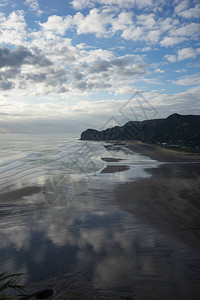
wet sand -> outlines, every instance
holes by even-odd
[[[119,204],[121,209],[132,214],[137,217],[143,220],[143,222],[149,224],[168,235],[172,235],[189,245],[200,250],[200,176],[200,163],[188,164],[166,164],[157,169],[152,169],[148,170],[153,176],[150,178],[144,179],[128,184],[122,184],[116,188],[116,200]]]
[[[119,204],[121,209],[134,215],[140,218],[146,223],[151,225],[163,232],[174,237],[199,250],[200,250],[200,156],[194,154],[180,153],[170,150],[163,149],[156,146],[140,143],[129,143],[128,147],[132,150],[157,160],[164,163],[159,168],[149,169],[145,170],[153,176],[136,182],[121,184],[116,189],[116,200]]]
[[[118,285],[123,284],[124,289],[118,296],[98,295],[98,290],[94,290],[94,296],[89,294],[92,284],[85,290],[78,289],[64,291],[54,299],[115,299],[174,300],[199,299],[200,291],[198,281],[200,277],[200,202],[199,198],[200,192],[200,156],[194,155],[177,153],[154,146],[140,143],[131,143],[127,146],[134,151],[163,162],[160,167],[146,170],[153,176],[147,178],[115,185],[112,200],[107,189],[102,189],[107,202],[114,201],[122,212],[128,213],[124,218],[129,214],[134,221],[132,226],[125,222],[122,232],[122,240],[126,247],[119,248],[120,253],[114,253],[117,243],[110,238],[110,231],[105,232],[107,227],[102,227],[102,232],[98,240],[98,232],[95,232],[95,239],[102,242],[103,252],[96,252],[94,257],[99,259],[101,263],[91,260],[92,256],[88,251],[92,246],[84,248],[78,247],[77,257],[81,257],[80,252],[86,262],[85,268],[94,266],[97,275],[97,283],[101,282],[100,274],[102,274],[102,284],[106,283],[106,279],[115,281],[116,277],[120,279]],[[24,197],[39,193],[42,188],[33,186],[0,195],[0,203],[15,199],[19,200]],[[68,232],[62,231],[68,220],[76,210],[72,207],[69,211],[68,216],[64,214],[64,220],[56,235],[66,236]],[[127,165],[109,165],[105,173],[125,171]],[[92,238],[91,231],[87,231],[78,238],[79,243],[84,241],[88,235],[87,246]],[[100,204],[103,198],[95,192],[95,205]],[[114,234],[119,243],[119,228],[114,226]],[[61,221],[60,214],[58,210],[59,218],[48,219],[48,223]],[[74,219],[79,219],[85,203],[78,212],[78,216]],[[117,162],[118,160],[107,158],[107,162]],[[69,254],[73,250],[71,246]],[[104,237],[108,238],[103,242]],[[80,226],[82,231],[84,226]]]
[[[0,204],[6,202],[4,203],[9,203],[10,201],[14,201],[14,202],[19,199],[23,198],[25,196],[30,196],[36,193],[42,192],[41,191],[41,187],[37,186],[30,186],[22,188],[12,191],[11,191],[4,193],[0,194]]]
[[[200,192],[200,157],[194,155],[177,153],[149,145],[135,143],[133,146],[129,144],[129,148],[137,152],[163,162],[158,168],[149,169],[145,170],[153,176],[133,182],[128,182],[116,185],[114,192],[114,202],[117,203],[121,210],[131,215],[135,221],[136,227],[127,229],[134,237],[134,246],[129,254],[127,251],[127,259],[134,252],[133,259],[119,261],[120,267],[115,273],[119,273],[123,268],[127,269],[127,282],[132,281],[132,291],[127,296],[115,297],[110,298],[105,296],[105,299],[133,299],[156,300],[165,300],[172,299],[174,300],[199,299],[200,293],[198,282],[200,274],[200,258],[199,254],[200,246],[200,202],[199,198]],[[82,298],[76,295],[75,299],[89,299],[83,295]],[[67,293],[64,293],[64,298],[57,297],[59,299],[66,299]],[[100,295],[99,297],[91,297],[91,299],[101,299]],[[127,266],[127,262],[131,265],[130,270]],[[126,232],[124,232],[124,239],[127,238]],[[117,166],[112,166],[117,172]],[[112,265],[115,271],[116,265]]]
[[[124,183],[116,185],[115,190],[115,201],[120,205],[120,209],[141,218],[144,222],[152,225],[160,230],[183,240],[188,244],[200,249],[200,159],[200,155],[180,153],[155,146],[138,142],[129,142],[127,147],[135,152],[142,154],[164,163],[159,168],[147,169],[145,170],[152,175],[150,178],[141,179],[135,182]],[[7,203],[20,199],[26,196],[30,196],[41,192],[41,187],[37,186],[28,186],[17,190],[8,192],[0,195],[0,204]],[[109,165],[100,173],[112,173],[125,171],[130,168],[125,165]],[[107,162],[117,162],[122,159],[105,157],[101,159]]]
[[[119,158],[106,157],[102,157],[101,159],[106,162],[118,162],[122,160],[124,160]]]

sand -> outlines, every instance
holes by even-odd
[[[116,185],[114,192],[114,202],[119,206],[121,210],[131,215],[149,228],[155,228],[158,235],[155,239],[157,243],[154,250],[152,247],[148,253],[148,247],[145,243],[151,243],[151,233],[148,240],[148,233],[144,231],[144,239],[141,235],[142,231],[139,224],[132,232],[135,238],[134,250],[136,254],[136,263],[132,273],[133,283],[134,293],[130,293],[130,296],[110,298],[115,299],[169,300],[199,299],[199,294],[198,282],[195,286],[196,281],[199,277],[199,268],[193,261],[194,252],[197,257],[195,262],[199,262],[200,237],[200,157],[196,155],[185,154],[163,149],[152,145],[137,143],[129,143],[128,147],[136,152],[150,157],[163,163],[156,168],[146,170],[151,176],[140,180]],[[62,298],[58,297],[58,299],[68,299],[65,292]],[[117,171],[118,166],[111,166],[113,171]],[[85,297],[82,298],[78,296],[73,299],[89,299]],[[173,249],[174,241],[176,246]],[[184,266],[188,264],[188,269]],[[126,240],[126,233],[124,237]]]
[[[30,196],[36,193],[42,192],[41,191],[41,187],[35,186],[28,186],[26,187],[25,187],[4,193],[0,194],[0,203],[9,203],[10,201],[14,202],[19,199],[23,198],[25,196]]]
[[[116,189],[116,200],[119,204],[121,209],[143,219],[143,221],[174,237],[179,239],[191,246],[200,250],[200,156],[192,154],[180,153],[155,146],[141,143],[129,143],[128,147],[134,151],[162,162],[161,167],[146,170],[153,176],[149,178],[139,180],[135,182],[123,184],[119,185]]]
[[[118,162],[122,160],[124,160],[119,158],[106,157],[102,157],[101,159],[106,162]]]
[[[162,162],[158,168],[148,169],[146,171],[153,176],[149,178],[141,179],[135,182],[118,184],[115,189],[115,202],[120,205],[120,209],[140,218],[144,221],[173,236],[200,250],[200,155],[177,152],[170,150],[164,149],[160,147],[139,142],[129,142],[126,146],[133,151]],[[30,196],[41,191],[41,187],[34,186],[30,186],[2,194],[0,194],[0,204],[7,203],[21,199],[25,196]],[[110,165],[100,172],[107,173],[120,172],[128,169],[127,165]],[[105,161],[110,162],[116,162],[121,159],[101,158]]]
[[[186,162],[184,161],[193,162],[200,162],[200,155],[192,153],[179,152],[174,150],[167,149],[157,145],[147,144],[140,142],[129,142],[125,145],[135,152],[142,154],[156,160],[163,162]]]
[[[200,248],[200,156],[191,154],[177,153],[173,151],[162,149],[156,146],[139,143],[129,143],[128,147],[136,152],[150,157],[163,163],[156,168],[146,170],[151,176],[147,178],[121,184],[117,184],[114,190],[114,200],[121,210],[132,215],[148,226],[153,228],[157,228],[159,232],[185,244],[194,251],[198,255]],[[173,267],[172,264],[173,260],[168,258],[169,254],[167,248],[159,252],[159,243],[156,252],[159,256],[149,253],[145,253],[145,245],[139,243],[134,245],[138,250],[138,255],[135,259],[146,259],[149,257],[158,262],[159,269],[161,273],[156,274],[152,278],[153,273],[145,274],[142,269],[136,267],[133,273],[135,274],[134,283],[135,294],[129,297],[109,298],[116,299],[138,299],[153,300],[157,299],[161,300],[170,299],[199,299],[198,294],[198,289],[195,284],[193,289],[193,278],[189,278],[190,274],[194,275],[198,278],[198,267],[194,269],[194,265],[191,261],[191,269],[188,274],[184,275],[182,280],[181,263],[176,265],[181,270],[174,270],[180,277],[173,277]],[[22,197],[32,195],[41,191],[40,187],[32,186],[5,193],[0,195],[0,205],[5,202],[22,199]],[[81,289],[74,295],[66,290],[55,299],[91,299],[86,295],[82,295]],[[122,165],[110,165],[104,171],[105,173],[125,171],[128,166]],[[167,283],[163,278],[166,272],[166,278],[172,277]],[[105,161],[112,162],[116,162],[119,160],[111,160],[107,157]],[[135,234],[140,242],[140,237]],[[151,269],[149,265],[147,259],[147,266]],[[190,279],[185,281],[185,277]],[[145,266],[145,260],[143,265]]]

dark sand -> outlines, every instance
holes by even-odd
[[[125,165],[111,165],[106,167],[100,172],[103,173],[112,173],[125,171],[129,169],[129,167]]]
[[[22,188],[12,191],[11,191],[4,193],[0,194],[0,203],[4,203],[2,202],[9,203],[10,201],[14,201],[20,199],[25,196],[30,196],[36,193],[42,192],[41,191],[41,187],[35,186],[30,186]]]
[[[115,189],[115,201],[119,206],[121,210],[127,212],[149,228],[156,228],[158,233],[157,243],[154,250],[150,247],[150,252],[146,252],[149,246],[145,245],[146,240],[141,237],[141,232],[133,231],[136,240],[133,251],[138,252],[135,259],[139,261],[132,273],[128,275],[133,277],[133,288],[135,292],[130,294],[130,296],[111,298],[109,299],[115,299],[172,300],[200,299],[200,291],[198,287],[198,278],[200,278],[198,262],[199,262],[200,236],[200,156],[191,154],[175,153],[175,151],[166,150],[155,146],[139,143],[129,143],[128,147],[135,152],[148,156],[163,163],[160,167],[146,170],[153,176],[133,182],[129,182],[117,185]],[[149,273],[142,269],[145,265],[145,260],[149,269]],[[77,296],[73,299],[88,299]],[[58,297],[58,299],[67,299],[65,293],[63,298]],[[174,241],[177,246],[173,248]],[[193,258],[194,252],[197,257]],[[152,271],[151,264],[147,263],[152,261]],[[183,260],[186,256],[186,262]],[[188,263],[188,269],[185,267]]]
[[[164,149],[156,146],[140,143],[129,143],[128,147],[132,150],[162,162],[167,162],[162,164],[159,168],[146,169],[153,177],[142,179],[136,182],[128,183],[119,185],[116,189],[116,200],[119,204],[121,209],[143,219],[147,223],[151,224],[156,228],[183,241],[189,245],[200,250],[200,156],[192,154],[182,153]]]
[[[118,162],[122,160],[124,160],[119,158],[106,157],[102,157],[101,159],[106,162]]]

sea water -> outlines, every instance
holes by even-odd
[[[132,177],[149,176],[144,170],[146,167],[155,166],[155,162],[147,157],[142,156],[132,152],[119,145],[112,147],[112,151],[108,151],[105,147],[108,143],[104,142],[82,141],[77,138],[68,138],[64,135],[46,135],[0,134],[0,187],[1,193],[10,190],[33,184],[43,184],[44,179],[51,174],[57,174],[70,175],[75,174],[91,176],[99,174],[107,166],[106,162],[102,160],[102,157],[116,157],[124,160],[116,164],[129,164],[129,170],[134,164],[135,170],[135,175],[132,171]],[[117,163],[109,163],[112,165]]]

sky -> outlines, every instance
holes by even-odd
[[[0,133],[64,133],[78,136],[86,128],[104,129],[111,126],[123,124],[131,120],[141,120],[167,117],[172,113],[189,114],[200,114],[200,42],[199,38],[200,30],[200,0],[177,0],[173,1],[165,0],[49,0],[0,0]]]

